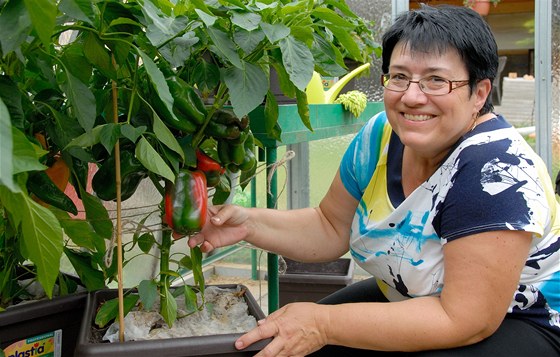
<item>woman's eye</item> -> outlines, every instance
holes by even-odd
[[[401,74],[394,74],[390,76],[390,79],[394,81],[407,81],[408,79],[405,75]]]
[[[434,84],[444,84],[448,82],[446,79],[440,77],[434,76],[427,78],[427,81]]]

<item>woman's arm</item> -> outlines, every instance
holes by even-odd
[[[414,351],[447,348],[475,343],[491,335],[502,322],[512,298],[528,254],[531,237],[530,233],[511,231],[497,231],[478,234],[456,240],[444,246],[445,271],[444,286],[441,297],[421,297],[393,303],[357,303],[338,305],[290,304],[273,313],[257,328],[241,337],[237,346],[246,346],[260,339],[275,336],[274,340],[258,356],[273,356],[281,351],[287,355],[307,354],[320,348],[325,344],[345,345],[358,348],[393,351]]]
[[[201,245],[201,249],[206,252],[222,246],[234,244],[242,239],[262,249],[279,254],[295,260],[310,262],[334,260],[348,251],[350,226],[358,203],[345,189],[337,173],[325,197],[317,208],[307,208],[283,211],[279,210],[260,208],[247,208],[231,205],[211,207],[209,211],[210,219],[200,234],[194,236],[189,239],[189,246]]]

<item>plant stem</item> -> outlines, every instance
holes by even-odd
[[[162,229],[162,240],[160,248],[160,287],[161,301],[167,301],[168,298],[167,295],[169,291],[169,285],[170,285],[168,272],[169,272],[170,251],[172,243],[171,230],[167,229]],[[165,304],[161,303],[160,306],[160,313],[164,315],[161,310]]]

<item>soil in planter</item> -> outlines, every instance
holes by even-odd
[[[213,286],[208,286],[205,292],[205,300],[207,308],[178,319],[171,328],[166,324],[160,314],[155,311],[131,311],[125,318],[125,341],[153,340],[170,338],[200,336],[236,333],[244,333],[257,326],[256,318],[248,314],[248,305],[243,297],[244,291],[240,290],[225,289]],[[118,342],[119,324],[116,322],[104,329],[92,328],[90,343],[108,342]],[[185,311],[180,308],[185,306],[182,298],[177,298],[178,316],[186,315]]]

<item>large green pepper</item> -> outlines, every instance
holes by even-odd
[[[121,200],[125,200],[131,197],[136,190],[142,179],[147,178],[148,172],[135,156],[134,152],[127,150],[121,150],[120,154],[121,172]],[[95,174],[92,180],[92,187],[98,197],[103,200],[107,201],[116,200],[117,196],[116,187],[115,162],[114,156],[110,156],[103,164]]]
[[[192,122],[198,125],[202,125],[206,118],[207,113],[205,105],[194,88],[180,78],[174,76],[167,80],[167,81],[171,94],[174,100],[173,110],[177,116],[186,117]]]
[[[202,101],[194,89],[194,88],[179,78],[173,76],[166,80],[172,97],[174,101],[171,113],[168,108],[157,94],[155,90],[152,96],[151,103],[158,115],[165,123],[174,128],[191,134],[196,132],[199,125],[204,122],[206,115],[206,109]]]
[[[177,175],[174,184],[168,181],[166,184],[165,203],[165,217],[167,225],[174,231],[186,235],[191,235],[200,231],[206,222],[208,194],[206,183],[206,178],[203,172],[198,170],[192,171],[188,169],[181,169]]]

